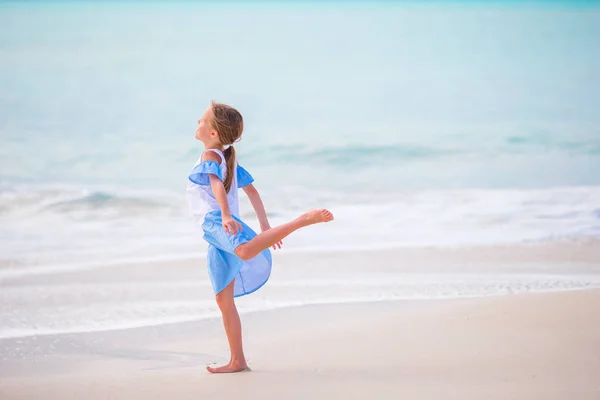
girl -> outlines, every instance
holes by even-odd
[[[281,248],[283,238],[298,229],[310,225],[333,220],[333,215],[326,209],[311,210],[292,221],[271,229],[260,195],[253,185],[253,177],[237,163],[233,143],[240,139],[243,129],[242,115],[233,106],[212,102],[199,121],[195,137],[204,144],[205,150],[191,172],[187,189],[188,204],[193,215],[204,231],[204,239],[209,243],[207,260],[210,279],[222,317],[230,349],[230,362],[226,365],[214,368],[209,366],[207,370],[212,373],[229,373],[249,370],[243,353],[241,323],[233,298],[252,293],[264,285],[270,276],[272,261],[269,247]],[[262,233],[258,235],[239,218],[238,188],[242,188],[248,197],[257,215]]]

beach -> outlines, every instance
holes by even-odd
[[[600,173],[600,52],[600,9],[595,2],[261,2],[117,2],[27,1],[0,4],[0,399],[284,399],[569,399],[600,399]],[[242,320],[245,350],[252,372],[223,376],[208,375],[205,365],[228,362],[228,346],[206,265],[207,243],[184,201],[190,171],[205,149],[194,137],[199,120],[212,100],[232,105],[243,114],[244,132],[235,146],[236,159],[254,178],[272,226],[282,225],[309,209],[327,208],[336,221],[299,230],[284,240],[283,249],[274,251],[272,275],[264,287],[235,301]],[[261,230],[249,200],[240,191],[240,218],[256,231]]]
[[[115,398],[194,398],[217,395],[226,398],[272,399],[319,398],[336,395],[346,398],[419,399],[451,398],[532,399],[596,399],[600,394],[600,256],[600,246],[593,240],[573,243],[563,242],[476,249],[397,249],[379,254],[325,254],[312,256],[312,265],[307,264],[308,256],[281,255],[271,283],[276,284],[280,276],[302,266],[352,271],[382,267],[396,267],[406,273],[434,276],[436,272],[466,273],[477,265],[481,276],[500,268],[516,276],[534,273],[559,281],[567,265],[573,279],[582,283],[579,290],[555,289],[453,299],[378,301],[305,305],[242,313],[246,354],[253,371],[230,375],[215,376],[205,372],[205,364],[225,362],[229,354],[220,318],[119,330],[21,337],[0,340],[2,355],[0,396],[5,399],[84,397],[92,399]],[[146,275],[159,274],[166,266],[145,269]],[[82,276],[72,275],[61,279],[80,280]],[[21,278],[14,285],[32,284]],[[113,278],[118,269],[111,268]]]

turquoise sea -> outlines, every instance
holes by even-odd
[[[188,174],[203,149],[194,138],[197,120],[212,99],[235,105],[244,114],[246,131],[237,147],[240,163],[253,174],[274,225],[282,222],[311,207],[329,207],[338,219],[326,229],[311,229],[288,238],[283,252],[303,252],[403,246],[461,246],[600,237],[600,6],[595,2],[224,2],[34,2],[0,2],[0,266],[0,278],[56,270],[74,270],[96,264],[202,256],[206,248],[186,209],[184,194]],[[249,203],[242,204],[243,217],[256,227]]]
[[[102,257],[170,256],[196,252],[201,245],[186,215],[183,192],[188,173],[202,149],[193,137],[197,120],[212,98],[236,105],[246,118],[246,133],[237,147],[240,160],[253,174],[275,222],[279,222],[308,207],[327,206],[335,210],[339,220],[319,241],[310,236],[291,239],[289,248],[388,245],[450,245],[600,235],[600,8],[541,2],[520,5],[509,2],[367,3],[298,3],[125,2],[28,2],[0,4],[0,258],[31,263],[85,261],[92,253]]]

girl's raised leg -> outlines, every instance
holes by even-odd
[[[250,241],[240,245],[235,250],[235,254],[243,260],[248,260],[254,257],[264,250],[278,243],[287,236],[293,232],[303,227],[318,223],[333,221],[333,214],[329,211],[325,209],[317,209],[315,210],[310,210],[294,220],[290,222],[270,229],[259,234]]]

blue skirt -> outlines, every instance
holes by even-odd
[[[241,224],[243,229],[235,235],[228,234],[222,227],[222,215],[220,209],[206,213],[202,227],[204,234],[204,239],[209,243],[207,261],[209,275],[215,295],[219,293],[235,279],[234,288],[234,298],[249,294],[257,290],[266,283],[271,273],[272,261],[270,250],[266,249],[250,260],[241,260],[233,251],[240,245],[249,241],[257,235],[253,230],[238,218],[234,216],[235,220]]]

